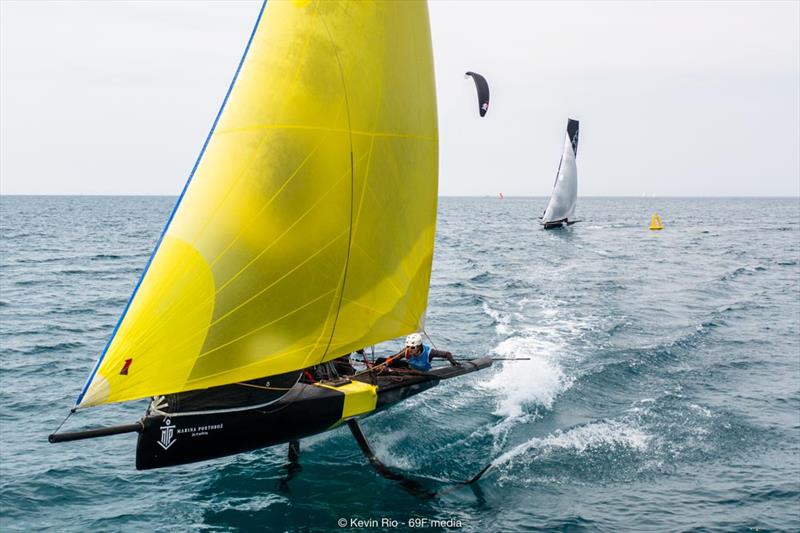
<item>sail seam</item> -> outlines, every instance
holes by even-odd
[[[348,130],[340,128],[334,128],[305,125],[271,124],[264,125],[256,124],[254,125],[218,130],[217,134],[223,134],[249,132],[253,132],[265,130],[297,130],[320,131],[336,132],[341,133],[347,132],[353,135],[359,135],[377,137],[402,138],[429,141],[435,140],[434,136],[411,133],[352,130]]]
[[[246,333],[214,348],[201,353],[197,357],[198,362],[202,358],[227,346],[243,339],[254,333],[263,329],[275,323],[279,322],[325,298],[327,296],[336,290],[332,290],[326,292],[315,298],[295,308],[281,316]]]
[[[76,402],[76,406],[80,405],[107,353],[146,275],[170,225],[193,178],[213,134],[232,91],[251,46],[253,40],[260,23],[267,1],[263,0],[260,10],[244,51],[228,89],[210,130],[181,193],[176,202],[152,253],[149,258],[135,287],[102,352],[82,390]]]

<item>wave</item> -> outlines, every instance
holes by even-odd
[[[417,468],[413,461],[409,455],[398,455],[392,450],[396,450],[401,442],[405,440],[408,435],[405,431],[381,432],[371,439],[371,443],[376,454],[387,466],[407,470],[413,470]]]
[[[630,381],[632,376],[644,374],[656,374],[662,366],[673,362],[689,353],[693,353],[720,324],[720,320],[704,322],[676,338],[645,346],[609,349],[607,348],[594,353],[598,361],[594,368],[589,370],[580,377],[580,381],[585,384],[596,383],[613,387],[623,386]]]
[[[767,268],[762,266],[746,266],[744,267],[739,267],[727,274],[723,275],[720,279],[720,281],[728,281],[733,280],[743,275],[752,275],[758,272],[762,272],[767,270]]]
[[[508,290],[515,290],[520,289],[529,290],[535,287],[535,285],[527,281],[518,279],[512,279],[504,282],[504,288]]]
[[[36,279],[20,280],[15,282],[14,285],[17,286],[25,287],[39,285],[47,284],[50,282],[42,278]]]
[[[720,460],[725,461],[751,453],[764,447],[774,432],[769,429],[755,427],[737,415],[723,411],[715,411],[713,406],[689,402],[681,386],[677,383],[674,388],[654,398],[644,398],[618,417],[599,419],[565,429],[558,429],[548,435],[532,437],[518,444],[492,461],[492,468],[499,470],[499,481],[525,485],[547,483],[562,483],[567,479],[596,482],[606,482],[610,480],[634,480],[649,476],[675,472],[679,468],[700,464],[707,465]]]
[[[5,352],[30,355],[66,351],[76,349],[84,346],[84,343],[78,342],[62,342],[54,344],[39,344],[24,348],[9,348],[7,347],[2,350]]]
[[[504,314],[491,308],[486,302],[482,302],[482,307],[484,312],[493,319],[496,332],[501,335],[509,334],[512,330],[510,326],[511,314]]]
[[[491,280],[493,276],[488,272],[485,271],[468,279],[472,283],[484,283]]]
[[[46,257],[30,259],[18,259],[14,262],[17,264],[35,264],[37,265],[42,264],[55,263],[73,260],[77,258],[73,256],[56,256],[54,257]]]
[[[534,437],[506,452],[492,462],[493,467],[526,465],[567,452],[571,455],[580,456],[597,453],[604,454],[613,449],[626,449],[641,453],[647,451],[654,437],[635,425],[618,420],[599,420],[565,430],[558,430],[545,437]]]

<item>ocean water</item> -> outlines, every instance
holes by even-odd
[[[487,355],[526,360],[498,362],[489,370],[455,379],[361,423],[383,461],[432,490],[446,490],[491,462],[495,465],[477,485],[450,490],[437,499],[420,500],[372,471],[345,427],[302,441],[301,469],[283,490],[285,446],[187,466],[138,473],[134,468],[134,434],[52,445],[46,439],[68,412],[111,331],[151,251],[175,199],[155,197],[1,197],[0,214],[0,531],[348,530],[404,530],[442,520],[432,531],[460,525],[462,531],[568,530],[573,531],[800,530],[800,199],[691,199],[581,198],[578,211],[583,222],[564,230],[540,231],[536,218],[546,203],[544,198],[441,198],[427,328],[435,344],[464,357]],[[143,413],[145,401],[81,411],[64,428],[134,422]],[[665,231],[647,231],[651,212],[661,212]],[[366,527],[350,528],[350,519],[362,519]]]

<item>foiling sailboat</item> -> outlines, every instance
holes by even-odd
[[[297,455],[298,439],[347,423],[371,463],[379,465],[355,420],[398,403],[447,379],[489,367],[490,357],[423,372],[390,368],[364,357],[365,369],[356,372],[345,357],[354,351],[422,329],[429,289],[437,206],[438,140],[434,75],[427,5],[422,2],[264,2],[235,76],[194,167],[136,287],[77,400],[75,410],[109,403],[151,398],[144,417],[130,425],[51,434],[51,443],[137,431],[136,468],[149,469],[200,461],[282,443],[290,443],[290,457]]]
[[[558,228],[578,222],[574,217],[577,198],[577,171],[576,164],[579,130],[579,121],[568,118],[567,129],[563,149],[551,197],[541,219],[544,229]]]

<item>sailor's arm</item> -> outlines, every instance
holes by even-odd
[[[439,350],[435,349],[431,349],[429,355],[429,359],[432,360],[436,358],[448,360],[453,366],[460,366],[460,363],[455,360],[451,352],[447,351]]]

